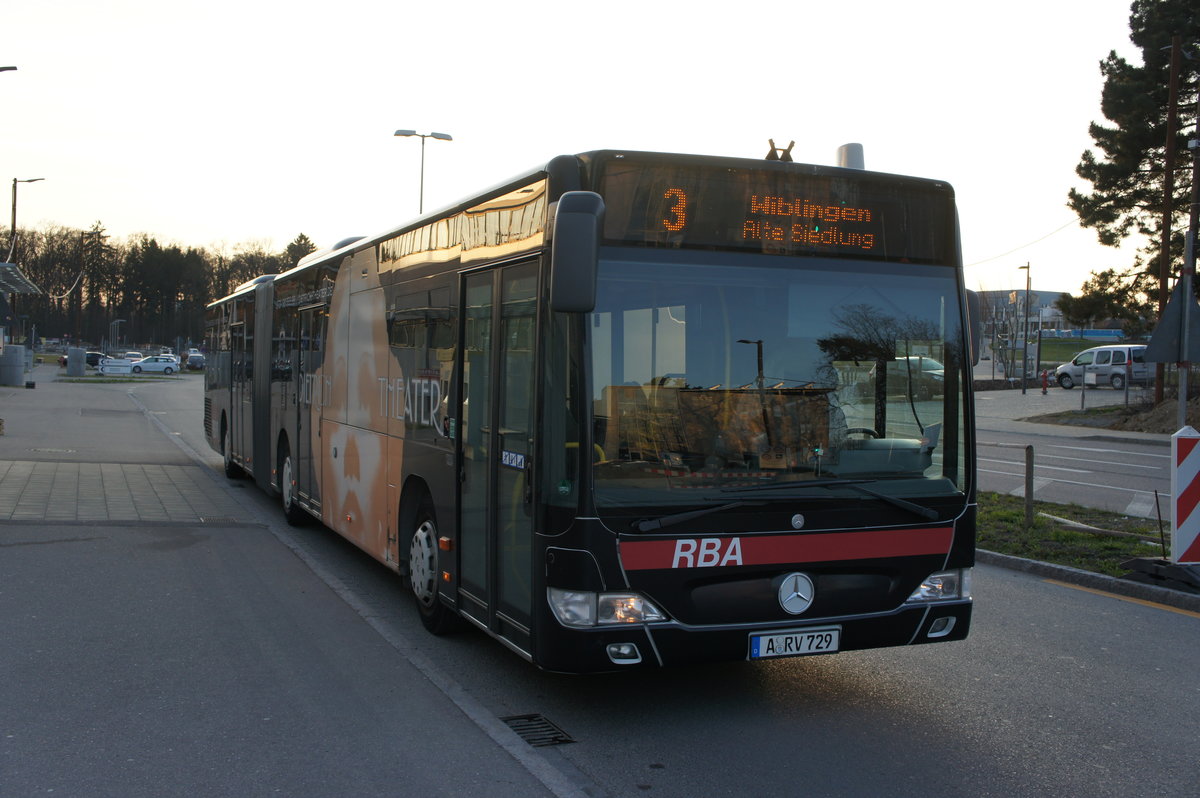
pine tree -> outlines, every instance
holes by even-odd
[[[1093,185],[1090,193],[1071,189],[1068,204],[1077,214],[1082,226],[1094,228],[1101,243],[1115,247],[1133,234],[1140,234],[1146,242],[1123,275],[1126,288],[1150,298],[1157,296],[1165,188],[1164,184],[1172,38],[1180,35],[1186,57],[1181,59],[1174,161],[1168,166],[1176,174],[1172,200],[1171,271],[1177,273],[1182,257],[1192,159],[1186,145],[1189,130],[1195,131],[1194,111],[1200,71],[1200,8],[1194,0],[1133,0],[1130,18],[1130,39],[1141,52],[1142,65],[1133,65],[1113,52],[1099,65],[1105,80],[1100,108],[1111,125],[1094,122],[1089,126],[1095,149],[1084,152],[1075,172]]]

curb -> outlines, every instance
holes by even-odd
[[[1200,594],[1192,594],[1163,587],[1140,583],[1074,568],[1002,554],[981,549],[976,549],[976,562],[1050,578],[1076,585],[1122,596],[1165,605],[1194,612],[1200,612]]]

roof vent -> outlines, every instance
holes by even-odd
[[[863,146],[859,143],[847,143],[838,148],[837,155],[837,166],[851,169],[864,170],[865,166]]]

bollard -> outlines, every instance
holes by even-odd
[[[1200,433],[1188,425],[1175,432],[1172,438],[1172,457],[1173,467],[1171,475],[1172,509],[1171,517],[1172,561],[1179,564],[1200,562],[1200,512],[1196,512],[1200,501],[1197,489],[1200,488],[1200,445]]]
[[[1032,445],[1025,446],[1025,531],[1029,532],[1033,524],[1033,494],[1034,490],[1033,483],[1033,471],[1034,449]]]

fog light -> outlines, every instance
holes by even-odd
[[[948,635],[955,625],[955,617],[942,617],[934,620],[927,633],[927,637],[932,638],[938,638]]]
[[[607,646],[607,652],[611,661],[616,664],[634,664],[641,661],[641,657],[636,645],[632,643],[614,643]]]

